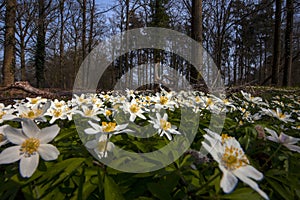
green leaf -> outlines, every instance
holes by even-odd
[[[274,190],[274,192],[278,193],[282,198],[287,200],[292,199],[293,199],[291,195],[291,193],[289,189],[284,185],[280,182],[279,182],[272,178],[268,177],[265,178],[272,187]]]
[[[181,178],[175,172],[161,177],[159,182],[157,183],[151,183],[147,184],[147,186],[150,192],[156,197],[163,200],[172,199],[171,195],[170,195],[178,183],[178,180]]]
[[[106,175],[104,181],[104,192],[105,200],[120,200],[124,199],[124,198],[120,191],[119,187],[111,177]]]
[[[238,189],[237,189],[230,194],[223,195],[221,198],[223,199],[240,200],[246,200],[244,199],[251,200],[255,200],[262,199],[262,198],[257,192],[250,188],[240,188]]]

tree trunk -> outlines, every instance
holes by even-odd
[[[192,28],[191,33],[192,39],[193,39],[199,43],[202,47],[202,39],[203,41],[202,34],[202,0],[192,0]],[[191,68],[191,82],[192,84],[196,84],[197,83],[199,78],[198,75],[199,73],[197,72],[201,71],[202,65],[202,53],[201,48],[194,48],[192,53],[194,59],[193,59],[197,66]]]
[[[86,7],[87,3],[86,0],[83,0],[82,7],[82,58],[84,61],[86,54],[86,27],[87,27],[86,22]]]
[[[89,35],[88,44],[88,52],[90,53],[92,51],[93,39],[94,24],[95,16],[95,0],[92,0],[91,4],[90,19]]]
[[[292,47],[293,41],[292,43],[293,37],[293,17],[294,11],[293,4],[293,0],[287,0],[286,3],[287,15],[286,22],[285,41],[285,61],[283,79],[283,86],[291,86],[291,81],[292,63]]]
[[[130,70],[129,67],[129,52],[126,52],[125,55],[125,74],[126,72],[125,80],[125,84],[128,89],[129,87],[130,77],[129,73],[132,73],[128,71]],[[125,2],[126,12],[125,10],[126,16],[125,31],[128,31],[129,29],[129,19],[130,15],[129,10],[129,0],[126,0]],[[126,48],[128,48],[129,38],[128,39],[128,34],[126,34],[126,39],[125,44]]]
[[[276,0],[275,20],[275,24],[274,41],[273,57],[272,72],[272,77],[271,84],[274,85],[278,85],[279,74],[280,58],[280,54],[281,54],[280,50],[280,46],[281,24],[281,12],[282,0]]]
[[[39,0],[38,3],[38,8],[39,12],[38,16],[37,39],[35,57],[36,79],[37,87],[44,87],[45,79],[44,75],[45,57],[45,49],[46,45],[45,42],[46,32],[45,27],[46,15],[45,0]]]
[[[85,59],[86,55],[86,30],[87,26],[86,21],[86,10],[87,2],[86,0],[82,0],[82,5],[81,3],[82,20],[82,30],[81,41],[81,45],[82,61]],[[84,69],[86,68],[83,68],[82,73],[82,82],[84,87],[86,87],[88,83],[87,77],[88,73],[89,72]],[[81,1],[77,1],[80,2],[81,2]],[[88,68],[89,70],[89,67]]]
[[[60,3],[59,9],[60,11],[60,33],[59,50],[60,51],[59,58],[59,64],[61,76],[60,84],[65,90],[66,86],[64,70],[64,26],[65,28],[64,19],[64,0],[61,0]]]
[[[16,7],[16,0],[8,0],[10,1],[6,1],[6,5],[5,24],[6,27],[5,32],[4,53],[3,70],[3,74],[4,78],[3,82],[4,86],[8,86],[14,83],[15,62],[15,29]]]

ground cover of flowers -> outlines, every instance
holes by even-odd
[[[14,105],[0,105],[0,199],[138,199],[142,200],[155,199],[269,199],[300,199],[300,194],[300,118],[300,96],[287,92],[267,93],[260,96],[255,96],[243,91],[224,97],[220,97],[200,92],[167,92],[163,90],[159,93],[140,93],[128,90],[124,94],[116,92],[74,95],[73,100],[52,100],[39,97],[16,100]],[[192,123],[187,119],[182,119],[182,109],[188,109],[200,116],[196,135],[189,150],[173,163],[159,170],[146,173],[127,173],[115,170],[101,163],[101,159],[113,156],[116,146],[125,150],[141,153],[145,153],[157,150],[166,145],[177,137],[184,137],[191,133],[179,128],[181,123]],[[210,129],[210,121],[213,114],[218,115],[225,112],[226,116],[221,135]],[[129,134],[139,131],[133,128],[133,124],[152,127],[154,131],[151,137],[135,137]],[[83,136],[78,135],[77,130],[81,129],[80,125],[73,123],[77,120],[83,121],[89,126],[83,128]],[[127,161],[125,157],[120,163]]]

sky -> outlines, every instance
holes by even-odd
[[[107,8],[108,8],[109,5],[111,5],[116,1],[114,0],[96,0],[96,4],[97,4],[99,9],[101,10]]]

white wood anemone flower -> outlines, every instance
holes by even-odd
[[[239,143],[235,138],[228,136],[224,134],[221,136],[207,129],[205,130],[209,133],[204,136],[206,140],[202,143],[203,147],[211,154],[214,160],[218,162],[220,170],[224,173],[223,174],[220,185],[225,193],[231,193],[237,185],[239,179],[256,191],[265,199],[269,199],[266,193],[262,191],[254,180],[258,181],[263,178],[263,174],[250,165],[249,161]]]
[[[299,154],[300,152],[300,146],[294,145],[300,141],[300,138],[296,138],[291,136],[289,136],[281,132],[279,136],[278,135],[275,131],[268,128],[265,128],[265,130],[272,136],[267,136],[266,139],[267,139],[274,142],[281,144],[289,149],[289,150],[298,152]]]
[[[91,106],[83,105],[81,107],[82,110],[77,110],[73,112],[76,113],[77,113],[84,117],[89,118],[90,118],[96,121],[100,121],[100,118],[98,116],[100,113],[101,115],[100,108],[97,107],[92,105]]]
[[[21,121],[24,119],[29,119],[34,120],[38,122],[46,122],[47,120],[44,116],[51,104],[51,101],[49,100],[44,104],[40,103],[35,105],[31,107],[30,106],[20,105],[17,108],[16,106],[17,113],[16,115],[10,114],[6,114],[4,117],[3,115],[3,120]]]
[[[11,107],[11,105],[7,106],[6,106],[2,103],[0,103],[0,124],[2,124],[5,120],[3,119],[7,118],[7,115],[14,116],[10,118],[12,118],[16,117],[12,114],[15,112],[14,108]]]
[[[156,108],[152,111],[158,110],[156,111],[160,111],[162,109],[169,109],[173,111],[176,108],[174,107],[178,108],[178,104],[177,103],[174,99],[174,97],[172,93],[165,92],[163,96],[162,93],[156,93],[156,96],[153,96],[152,99],[155,104],[154,107]]]
[[[277,107],[276,110],[261,108],[261,113],[264,114],[265,114],[278,119],[286,123],[290,122],[294,122],[296,120],[291,119],[292,116],[286,112],[283,113],[281,109]]]
[[[6,134],[4,130],[4,129],[8,127],[8,125],[2,125],[4,126],[0,126],[0,147],[3,145],[7,144],[9,141],[8,142]]]
[[[249,93],[242,91],[241,92],[241,93],[245,99],[249,102],[251,102],[258,105],[263,105],[267,106],[267,105],[264,101],[263,103],[263,99],[260,97],[254,97]]]
[[[92,128],[88,128],[83,131],[87,134],[97,134],[101,133],[108,134],[117,134],[125,132],[135,132],[131,130],[125,128],[129,125],[127,124],[117,125],[117,123],[115,122],[103,122],[102,121],[101,126],[99,124],[88,121]]]
[[[129,113],[130,115],[129,121],[134,122],[137,116],[138,117],[142,119],[146,119],[147,118],[143,115],[144,111],[141,105],[139,105],[136,101],[136,99],[132,99],[131,102],[125,102],[122,107],[123,107],[123,111],[126,113]]]
[[[104,157],[104,158],[108,156],[108,152],[112,152],[115,146],[112,142],[109,141],[109,138],[112,136],[110,135],[98,134],[95,140],[91,140],[86,143],[85,146],[89,149],[93,149],[93,150],[97,155],[100,159]]]
[[[20,160],[19,166],[19,170],[22,177],[31,177],[37,168],[39,161],[39,155],[44,161],[49,161],[54,160],[58,158],[59,152],[57,148],[52,145],[47,143],[53,140],[59,132],[60,128],[56,125],[40,129],[38,127],[31,119],[26,119],[21,122],[22,124],[22,129],[18,129],[10,127],[10,126],[5,129],[6,136],[9,142],[17,145],[15,146],[9,147],[3,150],[0,155],[0,164],[7,164],[15,162]]]
[[[172,134],[180,135],[181,133],[175,129],[177,129],[177,127],[176,126],[171,124],[172,123],[168,121],[168,116],[166,112],[163,116],[163,117],[158,113],[156,113],[156,117],[158,118],[149,117],[152,119],[148,121],[152,124],[153,124],[153,127],[158,130],[158,135],[162,137],[164,135],[166,135],[169,140],[172,140]]]

